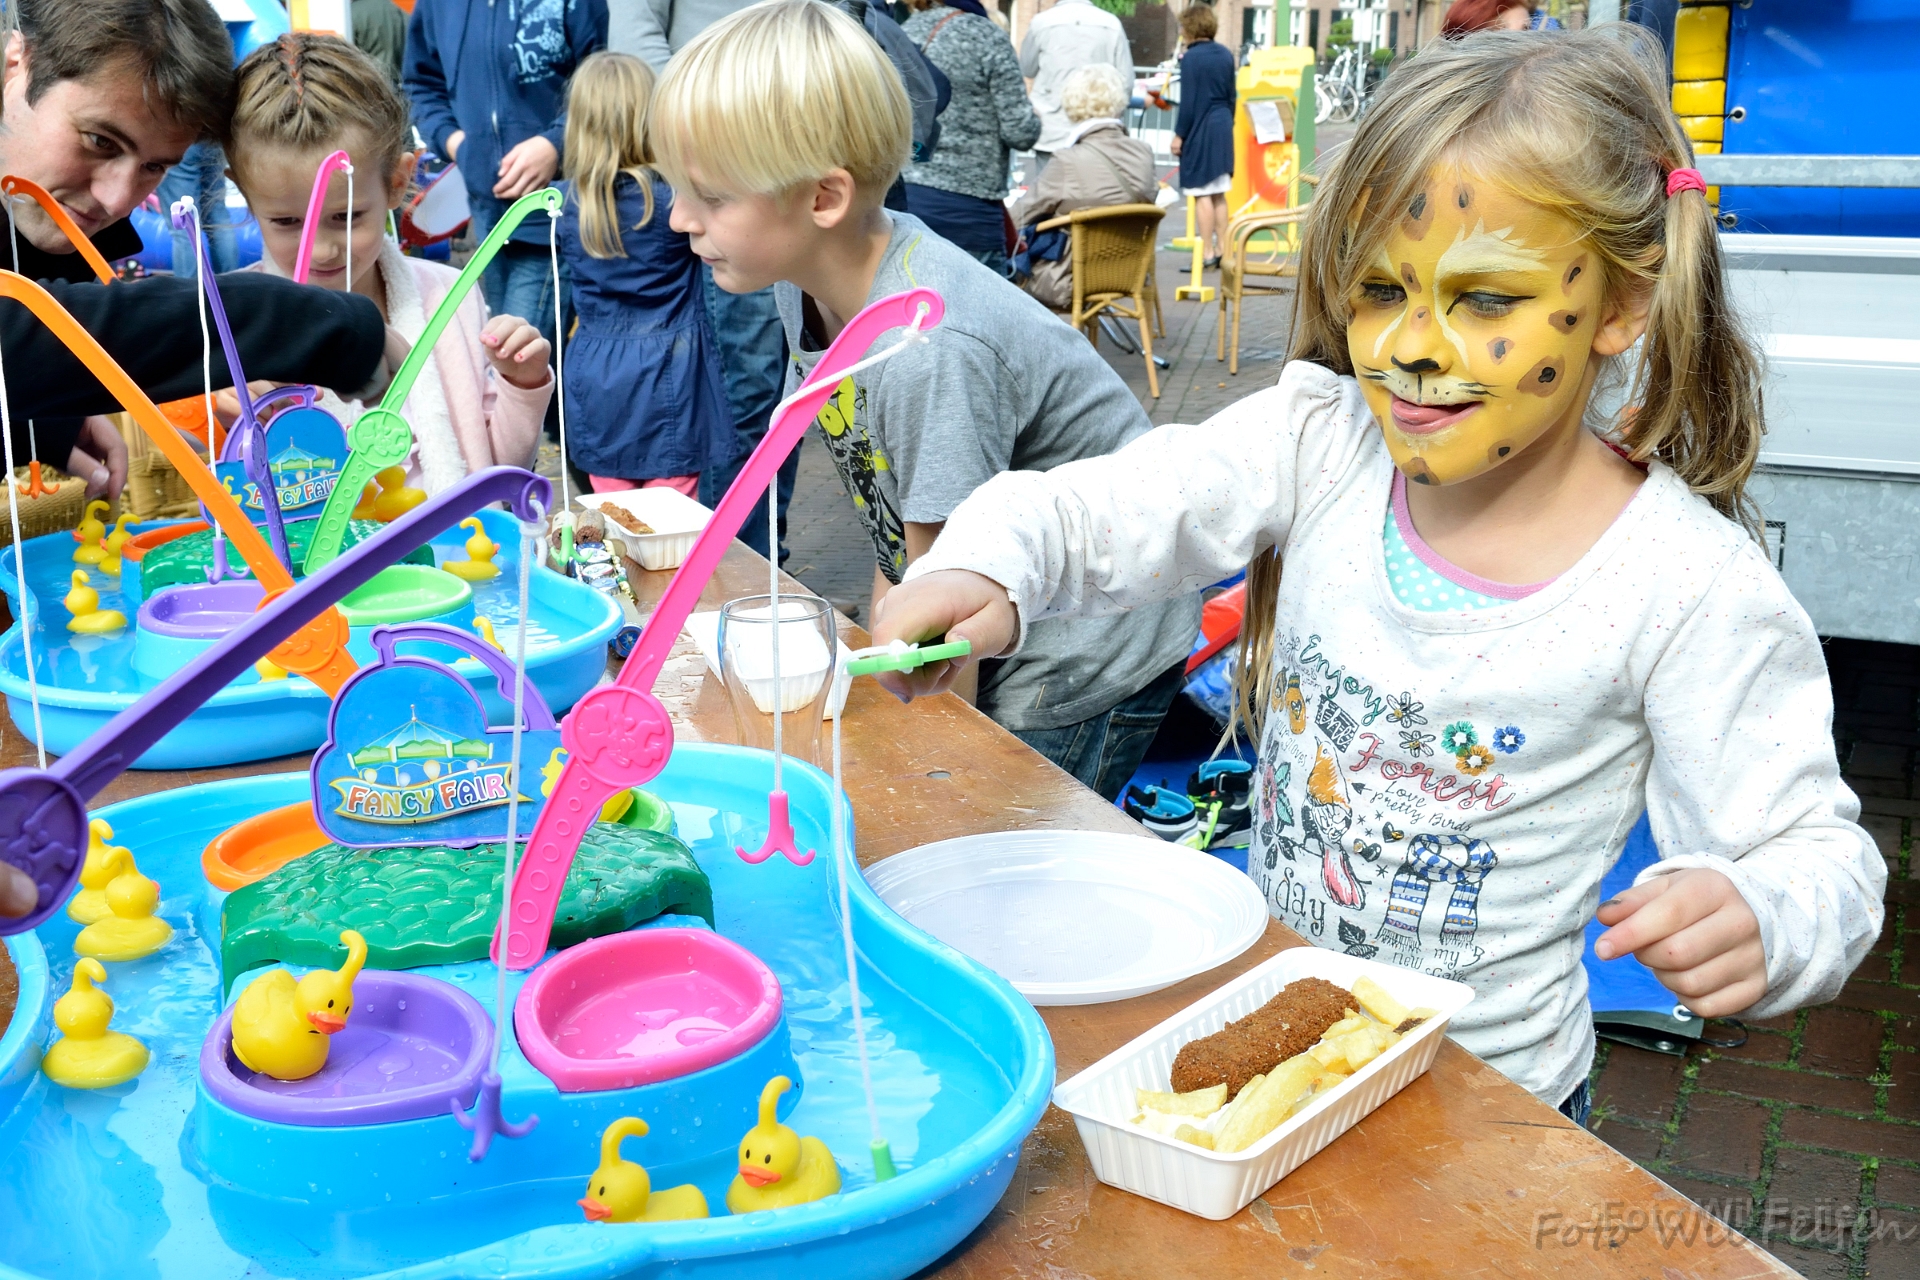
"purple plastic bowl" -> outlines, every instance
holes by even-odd
[[[203,1043],[200,1065],[202,1081],[215,1100],[247,1116],[272,1122],[306,1126],[340,1126],[380,1123],[448,1115],[451,1100],[470,1105],[491,1055],[491,1026],[483,1007],[451,984],[403,972],[365,970],[355,979],[353,1008],[346,1027],[332,1037],[327,1064],[314,1076],[288,1083],[254,1072],[239,1062],[230,1049],[232,1005],[224,1009]]]
[[[207,584],[183,584],[164,588],[146,600],[138,610],[138,623],[141,628],[158,635],[187,639],[219,639],[238,628],[256,612],[265,592],[257,581],[244,580]]]

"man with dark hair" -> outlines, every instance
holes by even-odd
[[[10,0],[4,54],[0,58],[0,172],[28,179],[46,189],[108,260],[128,257],[143,246],[128,217],[199,138],[223,139],[233,107],[233,49],[225,27],[206,0]],[[78,250],[40,206],[24,198],[9,202],[12,232],[0,249],[0,263],[46,285],[137,382],[161,400],[199,389],[197,283],[167,278],[99,286]],[[247,371],[255,378],[361,389],[391,364],[385,327],[370,301],[248,272],[227,277],[222,286],[228,310],[248,333],[236,335]],[[105,418],[51,420],[46,414],[102,414],[119,406],[49,332],[16,304],[0,304],[0,341],[16,430],[16,464],[28,460],[25,420],[40,414],[33,433],[36,456],[81,475],[92,492],[117,493],[126,473],[125,445]],[[216,386],[230,381],[221,351],[213,354]]]

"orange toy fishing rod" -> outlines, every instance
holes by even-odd
[[[75,246],[102,284],[110,284],[117,278],[112,268],[98,249],[85,235],[65,209],[43,188],[30,180],[13,175],[0,176],[0,192],[10,199],[23,194],[32,198],[46,213]]]
[[[293,579],[234,499],[152,401],[99,344],[45,288],[15,272],[0,270],[0,296],[20,302],[45,324],[123,406],[156,447],[173,464],[245,562],[271,601],[293,587]],[[357,666],[344,650],[348,627],[331,608],[288,642],[285,662],[277,650],[274,661],[283,668],[302,674],[333,695]]]

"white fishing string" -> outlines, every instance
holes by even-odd
[[[561,282],[557,246],[557,226],[560,216],[559,211],[549,209],[551,280],[554,298],[555,339],[552,344],[560,458],[561,511],[571,511],[564,377]]]
[[[501,910],[498,929],[502,953],[496,961],[496,991],[495,1030],[492,1058],[493,1072],[498,1075],[502,1046],[507,1035],[508,1008],[506,994],[507,968],[504,950],[509,936],[517,834],[517,812],[520,789],[522,741],[526,676],[526,642],[530,589],[530,568],[539,538],[544,537],[546,510],[534,500],[534,522],[520,524],[521,542],[518,575],[518,620],[515,625],[514,680],[506,842],[504,853]]]
[[[4,456],[17,585],[23,618],[19,619],[24,660],[28,679],[38,765],[43,772],[47,767],[42,717],[32,648],[32,624],[38,612],[32,605],[25,574],[24,557],[17,501],[17,487],[14,481],[15,461],[11,427],[10,405],[5,381],[4,364],[0,361],[0,435],[4,435]]]
[[[783,719],[784,691],[781,678],[780,643],[783,620],[781,616],[779,588],[778,471],[776,467],[768,488],[769,554],[769,605],[771,668],[774,696],[772,745],[773,755],[773,791],[782,791]],[[888,359],[909,347],[927,339],[920,329],[928,310],[922,304],[899,342],[881,352],[863,359],[832,378],[837,383]],[[769,418],[769,425],[779,422],[794,403],[817,388],[819,383],[809,383],[780,403]],[[562,435],[564,452],[564,422],[562,418]]]
[[[209,326],[205,281],[201,279],[195,294],[203,346],[203,396],[210,472],[217,467],[214,395],[211,384],[211,338]],[[177,204],[187,206],[193,221],[193,246],[197,275],[203,275],[208,264],[200,261],[200,245],[201,229],[197,204],[191,197],[183,196]],[[212,519],[210,509],[208,513],[215,549],[214,564],[222,566],[224,575],[225,558],[220,549],[225,540],[223,527]],[[236,401],[249,393],[239,382],[237,371],[229,369],[229,377],[233,379]]]
[[[12,269],[16,275],[20,272],[17,228],[13,217],[14,203],[20,196],[7,195],[7,210],[10,237]],[[29,437],[29,449],[30,459],[37,459],[37,442],[34,419],[30,417],[27,424]],[[13,478],[9,469],[9,483]]]
[[[355,283],[352,267],[353,244],[354,188],[354,169],[349,161],[343,165],[341,170],[346,177],[347,208],[346,213],[345,272],[346,279],[345,286],[347,292],[353,292]]]
[[[850,909],[849,875],[855,867],[845,824],[841,726],[845,715],[844,711],[832,721],[832,767],[833,789],[831,797],[835,859],[838,868],[840,915],[849,985],[849,997],[860,1065],[862,1084],[873,1143],[884,1140],[878,1118],[858,983],[856,953]],[[832,668],[836,670],[838,640],[836,635],[836,660]]]
[[[771,622],[771,667],[774,695],[772,735],[773,767],[773,791],[781,792],[782,786],[784,686],[782,682],[780,645],[783,622],[780,611],[777,509],[778,469],[769,481],[768,496],[769,545],[769,614]]]

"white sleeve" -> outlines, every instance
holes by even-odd
[[[1251,395],[1198,426],[1170,425],[1145,433],[1114,454],[1068,463],[1047,472],[1003,472],[975,490],[951,515],[933,547],[907,570],[908,580],[942,569],[969,569],[1008,588],[1021,615],[1021,628],[1041,617],[1112,613],[1188,594],[1244,568],[1257,552],[1284,544],[1298,511],[1318,494],[1329,492],[1351,468],[1361,443],[1374,429],[1355,384],[1315,364],[1289,363],[1277,386]]]
[[[1727,874],[1758,918],[1766,957],[1768,990],[1747,1015],[1761,1018],[1832,999],[1881,931],[1887,868],[1873,841],[1856,822],[1860,803],[1840,777],[1832,735],[1832,697],[1823,655],[1811,622],[1757,547],[1748,542],[1723,568],[1659,660],[1645,689],[1645,714],[1655,745],[1646,790],[1651,830],[1663,860],[1642,872],[1635,882],[1697,866]]]

